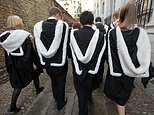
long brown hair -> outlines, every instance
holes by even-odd
[[[131,2],[133,1],[129,2],[125,5],[125,6],[121,8],[119,18],[120,24],[119,22],[119,27],[122,28],[126,28],[131,25],[134,24],[138,23],[137,22],[136,8],[135,3],[136,2]]]

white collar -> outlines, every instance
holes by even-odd
[[[52,17],[48,17],[48,19],[53,19],[57,20],[55,17],[51,16]]]
[[[96,24],[101,23],[102,25],[102,22],[96,22]]]
[[[88,25],[83,25],[85,26],[92,27],[92,25],[86,24]]]

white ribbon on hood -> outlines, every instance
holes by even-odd
[[[24,54],[23,50],[21,46],[28,36],[30,36],[30,33],[24,30],[12,30],[14,31],[9,32],[11,31],[6,31],[1,34],[0,37],[1,37],[6,34],[9,33],[11,34],[7,37],[7,39],[2,42],[0,42],[0,46],[1,44],[2,46],[7,52],[9,55],[9,53],[15,56],[20,56],[24,55]],[[19,47],[20,53],[14,53],[12,52],[18,49]]]

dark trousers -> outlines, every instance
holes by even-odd
[[[65,84],[66,82],[67,68],[68,70],[67,66],[66,64],[66,66],[58,68],[56,67],[47,67],[46,69],[47,73],[50,77],[52,86],[53,96],[57,104],[57,107],[62,105],[64,103],[65,99]]]
[[[88,115],[88,99],[91,93],[91,88],[93,76],[89,75],[90,76],[86,76],[83,81],[79,80],[77,77],[83,77],[81,76],[74,76],[74,84],[77,94],[78,98],[79,110],[79,115]]]

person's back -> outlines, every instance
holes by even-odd
[[[65,66],[63,65],[67,64],[66,53],[66,47],[65,49],[67,42],[67,38],[66,38],[68,35],[68,26],[67,28],[65,24],[60,22],[61,24],[63,25],[60,25],[64,27],[63,28],[62,30],[59,30],[57,26],[56,26],[59,22],[58,20],[52,19],[48,19],[42,23],[42,27],[41,40],[42,42],[45,46],[48,51],[49,49],[50,48],[52,44],[54,39],[58,39],[60,40],[60,44],[56,44],[58,45],[59,45],[59,46],[54,56],[50,58],[47,58],[43,57],[44,60],[46,60],[46,65],[44,66],[48,66],[52,63],[58,63],[60,65],[61,62],[62,64],[62,61],[66,63],[62,65]],[[62,58],[64,54],[65,52],[65,59]],[[61,67],[59,66],[54,66],[53,64],[53,67]],[[65,48],[64,50],[62,49]],[[61,37],[61,41],[60,39]]]
[[[7,71],[9,75],[9,78],[12,88],[14,88],[12,97],[11,102],[10,109],[9,107],[8,112],[12,112],[15,113],[20,111],[21,109],[22,108],[18,108],[16,104],[18,97],[19,96],[22,89],[23,88],[30,84],[30,83],[32,80],[33,62],[33,55],[32,51],[33,47],[31,40],[31,34],[23,29],[23,22],[21,18],[19,16],[15,15],[12,15],[8,17],[7,21],[7,25],[8,31],[3,32],[0,36],[0,46],[1,44],[5,51],[5,62]]]
[[[50,16],[47,20],[43,21],[41,21],[35,24],[34,29],[35,42],[37,50],[38,55],[40,59],[40,62],[42,65],[46,70],[51,79],[52,85],[53,96],[55,100],[57,105],[57,109],[60,110],[63,108],[66,103],[65,94],[65,85],[67,72],[68,66],[67,57],[67,53],[66,48],[67,50],[68,35],[69,29],[68,24],[67,24],[60,19],[62,19],[62,15],[61,11],[57,8],[52,8],[49,12],[49,16]]]
[[[96,27],[102,32],[105,34],[106,34],[106,31],[100,17],[96,17],[95,22]]]
[[[117,107],[119,115],[125,115],[125,106],[129,99],[131,94],[134,87],[134,81],[135,77],[143,77],[147,78],[149,75],[149,71],[151,52],[151,48],[149,39],[147,34],[145,30],[136,26],[137,21],[136,14],[136,10],[135,3],[129,2],[126,5],[121,8],[119,16],[119,23],[117,27],[113,29],[109,32],[108,43],[108,56],[109,68],[106,79],[104,88],[104,92],[107,97],[117,104]]]
[[[98,76],[97,75],[98,71],[99,71],[100,67],[102,61],[105,48],[106,45],[105,42],[104,34],[97,29],[95,31],[92,27],[93,21],[94,18],[92,13],[88,11],[84,11],[80,16],[80,23],[81,23],[83,27],[81,29],[77,30],[74,31],[74,30],[71,31],[70,44],[71,49],[72,53],[73,61],[73,70],[74,82],[75,88],[77,92],[79,105],[79,115],[88,115],[88,99],[91,98],[92,91],[92,87],[93,79]],[[84,99],[84,103],[83,101]]]

